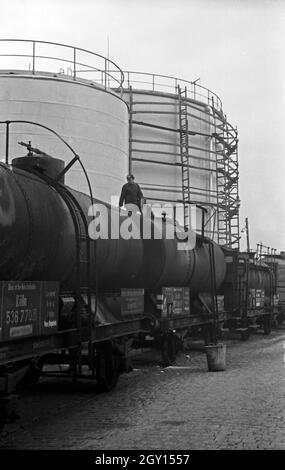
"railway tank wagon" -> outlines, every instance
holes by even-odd
[[[239,252],[224,248],[225,259],[226,263],[226,273],[224,281],[220,291],[223,297],[224,310],[227,312],[224,326],[231,331],[235,331],[241,334],[242,339],[248,339],[250,332],[262,328],[265,334],[270,334],[272,323],[275,317],[274,312],[275,276],[273,268],[261,259],[257,260],[255,252]]]
[[[124,349],[128,342],[139,334],[155,333],[155,318],[149,306],[138,311],[122,311],[122,303],[128,299],[125,291],[139,290],[144,301],[151,303],[158,290],[171,288],[190,290],[192,300],[201,303],[201,295],[211,292],[211,258],[214,263],[217,287],[222,283],[225,272],[223,253],[219,246],[199,237],[191,250],[177,249],[180,242],[177,238],[169,239],[165,236],[173,222],[167,219],[157,221],[152,217],[149,222],[154,232],[156,224],[162,225],[162,238],[125,240],[121,235],[118,239],[100,239],[93,241],[84,236],[84,245],[78,244],[83,237],[79,233],[82,221],[86,221],[90,212],[90,197],[67,186],[54,180],[54,174],[62,162],[47,156],[31,155],[32,150],[29,145],[29,156],[12,160],[12,165],[0,164],[0,172],[2,188],[1,211],[5,216],[1,218],[1,306],[0,391],[5,394],[23,378],[31,374],[30,360],[38,358],[37,367],[47,364],[69,364],[76,377],[84,377],[82,366],[86,366],[93,376],[106,388],[110,388],[115,384],[121,367],[125,367]],[[164,332],[159,329],[156,334],[163,337],[167,354],[169,350],[169,321]],[[101,226],[109,226],[111,207],[106,205],[107,213],[101,222]],[[194,315],[199,324],[209,324],[209,316]],[[189,308],[186,316],[184,309],[185,329],[189,326]],[[118,215],[120,224],[130,218],[126,215]],[[14,366],[7,376],[7,363]],[[137,222],[146,223],[143,216],[138,216]],[[207,297],[202,302],[207,305]]]

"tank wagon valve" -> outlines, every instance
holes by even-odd
[[[37,148],[32,147],[31,142],[30,140],[29,143],[22,142],[18,142],[18,144],[23,146],[27,148],[28,150],[28,154],[25,156],[30,157],[31,157],[35,154],[47,157],[51,157],[51,156],[41,150]]]

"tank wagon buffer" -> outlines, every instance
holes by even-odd
[[[106,212],[100,223],[109,236],[95,240],[89,237],[89,224],[94,220],[90,214],[91,203],[99,203],[91,196],[72,189],[64,184],[65,174],[79,158],[76,154],[70,164],[64,167],[64,162],[32,147],[27,143],[28,155],[13,159],[11,164],[0,163],[1,213],[0,271],[1,275],[0,388],[3,410],[20,382],[24,384],[40,375],[56,375],[60,373],[41,371],[45,364],[62,364],[60,375],[76,378],[94,378],[102,389],[109,390],[115,385],[120,372],[129,369],[128,351],[133,343],[141,346],[148,336],[160,345],[164,364],[174,361],[178,345],[191,330],[202,329],[207,341],[214,341],[216,320],[214,290],[220,286],[225,274],[225,263],[222,248],[207,239],[198,235],[194,249],[178,249],[179,237],[168,239],[165,234],[173,220],[139,217],[140,221],[151,224],[151,239],[134,239],[112,238],[110,233],[111,221],[111,207],[105,204]],[[119,209],[112,208],[121,225],[127,217],[118,213]],[[162,228],[162,239],[155,239],[152,234]],[[177,225],[175,234],[185,230]]]

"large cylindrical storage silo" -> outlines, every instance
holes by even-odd
[[[186,201],[190,202],[192,209],[192,228],[200,234],[202,230],[202,214],[204,214],[204,233],[221,244],[236,247],[239,239],[238,228],[238,173],[236,132],[228,122],[222,110],[222,103],[217,95],[204,87],[191,82],[167,76],[137,72],[125,72],[125,77],[123,97],[129,105],[130,120],[129,125],[129,141],[131,169],[142,188],[147,201],[152,204],[173,204],[178,207]],[[180,206],[177,219],[181,223],[185,222],[185,218],[181,220],[182,211]],[[189,190],[185,192],[185,181],[188,174]],[[185,153],[185,141],[188,146]]]
[[[42,60],[37,70],[37,56],[29,59],[29,67],[33,60],[36,64],[35,70],[3,70],[0,61],[0,120],[23,120],[32,121],[49,127],[62,136],[81,158],[91,181],[94,196],[109,203],[111,196],[119,194],[128,170],[128,108],[118,93],[111,91],[106,78],[106,71],[102,69],[103,85],[97,80],[99,71],[88,64],[84,72],[78,50],[70,49],[73,54],[77,53],[77,59],[80,63],[70,63],[74,70],[73,74],[66,74],[66,54],[62,62],[57,62],[56,73],[50,72],[50,62]],[[51,155],[63,159],[67,163],[74,157],[68,148],[53,135],[42,128],[24,124],[10,124],[10,137],[9,141],[11,158],[25,155],[27,150],[17,144],[21,141],[31,141],[31,145]],[[88,191],[86,181],[78,162],[69,171],[66,176],[66,183],[76,189],[84,192]],[[5,125],[1,125],[0,131],[1,159],[5,154]],[[46,56],[59,56],[58,48],[54,51],[52,44],[43,44],[49,48]],[[92,75],[92,81],[85,79],[87,67],[97,73]],[[21,51],[22,41],[17,44],[17,52]],[[39,48],[41,44],[35,43],[35,48],[42,54]],[[90,61],[94,55],[87,56]]]
[[[169,93],[157,91],[141,90],[134,88],[124,90],[124,98],[129,103],[131,115],[131,149],[132,171],[135,175],[137,181],[142,187],[144,195],[148,201],[166,203],[182,203],[182,180],[180,136],[179,96],[177,92]],[[208,219],[212,214],[212,206],[217,204],[216,163],[215,155],[212,149],[212,141],[211,136],[213,125],[213,119],[210,108],[207,104],[187,98],[188,130],[194,134],[188,134],[189,169],[190,181],[190,197],[191,203],[206,206],[208,211]],[[198,232],[201,226],[201,211],[197,209],[196,214],[197,218],[196,223]],[[206,227],[209,236],[214,228],[213,219]]]

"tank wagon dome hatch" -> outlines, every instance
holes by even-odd
[[[27,144],[23,142],[18,143],[28,148],[28,152],[25,156],[19,157],[12,159],[12,164],[13,166],[23,170],[42,174],[54,180],[62,173],[65,167],[65,162],[58,158],[53,157],[49,155],[37,148],[32,148],[31,141]],[[60,183],[64,183],[64,174],[60,180],[59,179]]]
[[[128,109],[118,90],[121,90],[124,76],[120,68],[108,58],[86,50],[61,44],[42,41],[22,40],[0,40],[0,97],[1,103],[0,120],[21,120],[37,122],[55,130],[79,153],[90,179],[95,196],[102,201],[110,202],[112,195],[119,195],[128,170]],[[18,141],[32,141],[34,147],[47,150],[49,154],[60,157],[67,165],[70,157],[68,151],[55,136],[49,134],[42,129],[32,129],[21,122],[11,128],[10,155],[19,155]],[[80,169],[75,166],[66,174],[66,185],[87,193],[86,181]],[[6,138],[4,125],[0,130],[1,137]],[[112,90],[111,84],[116,90]]]

